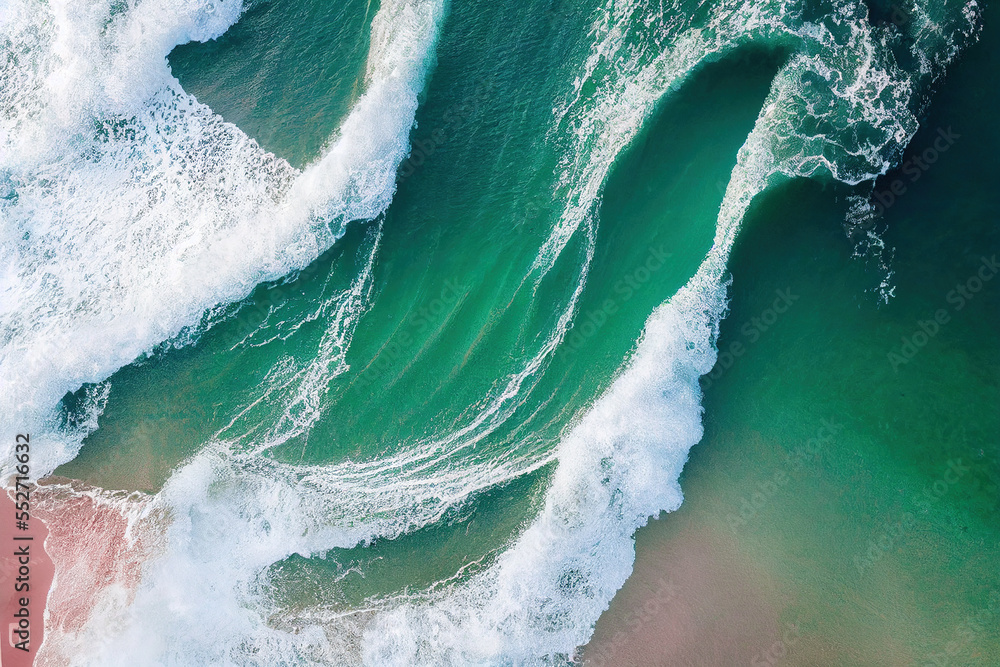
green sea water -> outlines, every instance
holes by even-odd
[[[733,255],[730,312],[720,329],[720,363],[704,379],[706,436],[693,451],[682,478],[686,504],[637,533],[638,571],[599,622],[590,653],[595,664],[700,664],[817,664],[990,665],[1000,660],[1000,635],[997,631],[998,553],[998,456],[1000,452],[1000,354],[995,330],[1000,319],[1000,284],[995,278],[1000,201],[994,189],[982,187],[1000,146],[994,115],[996,91],[982,85],[981,75],[996,65],[996,9],[989,9],[983,39],[964,56],[937,91],[923,128],[914,138],[900,165],[915,165],[945,131],[956,137],[932,162],[907,173],[902,166],[877,181],[876,189],[886,194],[899,181],[906,189],[885,211],[883,239],[891,252],[893,297],[885,304],[877,293],[882,273],[875,262],[859,261],[844,229],[844,193],[802,181],[771,193],[756,202]],[[715,616],[707,615],[689,640],[644,655],[627,647],[648,637],[630,626],[656,586],[683,559],[668,546],[693,530],[719,535],[738,580],[764,579],[747,603],[734,590]],[[757,627],[747,616],[776,599],[777,613]],[[795,298],[784,313],[773,313],[778,291]],[[662,617],[683,613],[682,605],[667,601],[657,612]],[[707,645],[726,647],[712,657]],[[838,428],[822,432],[824,419]]]
[[[998,416],[997,283],[987,281],[959,307],[949,291],[975,277],[999,249],[990,169],[997,144],[985,76],[995,38],[989,9],[982,37],[939,78],[976,7],[912,5],[901,19],[881,3],[627,4],[540,2],[451,4],[442,23],[387,208],[345,220],[343,230],[319,216],[315,258],[246,285],[240,298],[223,298],[116,370],[77,382],[57,407],[58,427],[83,445],[52,473],[104,491],[139,491],[128,503],[163,511],[147,576],[115,642],[176,665],[186,626],[207,628],[193,651],[208,664],[565,664],[594,635],[577,659],[628,664],[627,650],[599,652],[634,616],[635,595],[675,536],[696,529],[724,535],[736,555],[770,578],[777,621],[801,625],[801,639],[786,664],[922,664],[1000,589],[996,576]],[[178,45],[166,61],[181,87],[267,151],[304,173],[340,146],[368,146],[396,109],[381,107],[356,138],[350,119],[378,78],[369,53],[421,23],[417,3],[326,2],[251,3],[218,38]],[[951,664],[991,664],[1000,658],[995,631],[977,630]],[[176,613],[156,601],[208,586],[222,611]],[[345,200],[360,198],[378,182],[353,164]],[[943,135],[951,141],[913,182],[908,167]],[[879,216],[859,215],[858,202],[884,203],[896,180],[906,187]],[[769,636],[744,638],[724,664],[751,658]],[[634,529],[663,510],[672,510],[636,535],[636,576],[630,580]],[[874,195],[857,183],[890,163],[901,165],[876,181]],[[728,282],[729,309],[715,331],[721,283]],[[267,238],[281,208],[249,235]],[[705,622],[700,645],[726,634]],[[726,242],[732,223],[740,227],[731,257]],[[223,211],[242,196],[238,190],[217,203]],[[825,423],[835,424],[833,438],[816,440]],[[207,260],[239,264],[240,252]]]

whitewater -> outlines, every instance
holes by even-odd
[[[245,298],[256,285],[303,269],[339,240],[350,222],[374,220],[359,271],[347,290],[329,295],[320,308],[328,326],[313,363],[306,368],[275,366],[261,397],[285,406],[277,422],[258,430],[222,429],[153,496],[51,486],[49,512],[79,494],[120,517],[121,543],[111,558],[118,579],[93,589],[82,618],[50,626],[39,665],[559,664],[569,662],[633,567],[635,531],[652,517],[681,505],[679,477],[689,451],[702,438],[700,376],[713,369],[719,323],[726,314],[728,256],[754,197],[793,178],[836,179],[869,199],[872,181],[893,166],[916,131],[929,88],[978,30],[979,8],[974,0],[941,7],[917,3],[907,26],[871,23],[864,3],[837,0],[820,16],[810,16],[798,2],[722,3],[700,13],[646,2],[609,2],[591,17],[591,54],[554,108],[548,136],[569,146],[559,166],[560,213],[523,283],[536,290],[577,236],[586,239],[573,290],[523,368],[498,382],[461,428],[376,461],[293,465],[265,456],[268,449],[308,432],[322,412],[322,391],[343,368],[355,326],[373,299],[372,272],[379,255],[383,214],[390,205],[440,31],[447,28],[446,5],[430,0],[383,2],[372,23],[364,90],[319,159],[299,171],[185,92],[165,60],[174,45],[221,36],[244,11],[236,1],[207,4],[162,0],[123,4],[6,0],[0,18],[8,66],[0,79],[0,254],[0,394],[6,442],[25,429],[47,444],[34,463],[46,473],[74,457],[101,413],[101,381],[162,343],[213,321],[205,313]],[[476,454],[475,445],[512,418],[570,330],[594,254],[603,188],[617,161],[664,100],[703,66],[753,44],[787,53],[729,179],[710,252],[686,285],[649,315],[643,333],[606,392],[549,447],[528,443],[500,462]],[[547,466],[555,468],[537,517],[483,570],[429,590],[383,598],[349,614],[316,607],[294,619],[273,618],[266,569],[294,553],[307,557],[411,532],[434,523],[472,495]],[[95,385],[88,420],[69,429],[59,420],[60,399],[86,385]],[[60,572],[79,551],[53,555],[57,568],[50,618],[59,620]],[[897,62],[901,48],[914,57],[908,69]],[[211,609],[190,602],[211,596]]]

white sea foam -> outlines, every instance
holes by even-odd
[[[254,441],[257,448],[235,447],[225,433],[173,475],[151,504],[164,518],[153,533],[160,556],[148,562],[133,600],[125,602],[114,588],[97,600],[102,614],[61,646],[79,664],[374,664],[534,664],[572,654],[631,570],[634,531],[653,515],[679,506],[682,496],[677,480],[689,450],[701,438],[699,377],[714,365],[717,328],[726,308],[725,265],[739,226],[753,198],[778,179],[820,175],[855,183],[884,173],[917,127],[911,102],[919,81],[887,58],[886,37],[865,23],[863,4],[837,2],[838,19],[804,24],[793,3],[723,5],[700,24],[639,2],[614,2],[595,21],[593,52],[570,98],[556,113],[556,129],[576,139],[562,166],[561,183],[571,194],[563,216],[539,255],[536,274],[544,274],[582,226],[591,240],[565,315],[537,356],[467,427],[388,459],[330,466],[292,466],[260,456],[260,451],[313,423],[289,419]],[[451,462],[511,414],[512,401],[551,355],[565,331],[593,254],[593,227],[602,189],[614,160],[635,136],[658,102],[702,64],[750,42],[781,44],[792,49],[737,160],[718,218],[715,244],[693,279],[651,315],[635,351],[607,393],[564,436],[553,454],[533,449],[512,460]],[[431,592],[384,600],[352,617],[316,608],[298,633],[272,617],[264,573],[268,566],[293,553],[309,555],[427,526],[471,494],[543,465],[554,457],[558,462],[543,508],[531,526],[485,571]],[[357,134],[368,139],[329,152],[328,161],[298,174],[273,157],[260,157],[272,170],[252,209],[270,200],[288,223],[291,255],[259,253],[263,267],[214,278],[207,266],[203,302],[241,296],[257,280],[300,265],[338,234],[321,223],[379,210],[391,191],[381,162],[369,171],[374,195],[355,205],[321,188],[363,182],[343,164],[362,164],[385,145],[348,121],[338,142]],[[350,323],[367,295],[367,274],[363,271],[331,317],[331,334],[321,368],[299,369],[274,385],[295,387],[285,398],[315,407],[311,391],[329,379],[349,339]],[[75,358],[69,377],[99,377]],[[129,334],[119,357],[140,349],[141,336]],[[166,101],[184,99],[178,88],[167,86]],[[376,25],[373,51],[393,41],[382,39]],[[374,115],[387,113],[381,105],[358,105]],[[66,301],[87,315],[88,300]],[[408,63],[407,49],[385,49]],[[206,224],[207,233],[224,229],[222,222]],[[239,135],[217,120],[224,137]],[[19,208],[24,186],[15,179]],[[226,187],[214,181],[206,196]],[[240,250],[219,240],[226,253]],[[186,266],[198,258],[181,254]]]
[[[440,0],[384,2],[373,20],[365,91],[322,156],[300,173],[183,91],[169,69],[165,57],[176,44],[218,36],[239,17],[239,2],[200,3],[187,0],[149,0],[137,3],[12,0],[5,7],[3,58],[18,64],[0,72],[0,168],[6,196],[0,200],[3,306],[0,310],[0,405],[8,418],[3,429],[30,429],[51,445],[37,452],[35,466],[40,474],[73,457],[80,442],[55,430],[53,410],[66,392],[103,379],[156,344],[197,322],[206,308],[243,298],[256,284],[304,267],[334,242],[350,220],[373,218],[386,209],[394,190],[395,171],[408,150],[408,137],[444,10]]]
[[[167,67],[166,56],[176,44],[218,36],[239,17],[240,4],[152,0],[134,3],[13,0],[2,5],[0,50],[7,65],[0,74],[0,251],[0,409],[6,417],[3,429],[28,430],[42,446],[33,451],[33,472],[42,475],[73,456],[106,399],[106,384],[93,392],[81,423],[59,428],[55,410],[64,393],[101,380],[148,349],[198,321],[208,307],[242,298],[258,283],[304,267],[337,239],[349,221],[374,218],[387,208],[394,189],[396,168],[408,151],[408,137],[445,8],[442,0],[384,1],[373,20],[365,90],[321,157],[300,173],[184,92]],[[71,632],[51,627],[40,664],[114,664],[144,664],[140,655],[169,654],[169,640],[157,641],[160,617],[142,620],[137,634],[149,642],[104,660],[108,639],[121,633],[128,642],[132,606],[123,581],[92,589],[90,620]],[[367,273],[329,304],[334,324],[322,341],[318,365],[305,370],[296,396],[309,405],[317,384],[334,372],[370,282]],[[194,477],[210,486],[211,453],[184,470],[162,495],[139,503],[165,514],[142,530],[151,550],[178,544],[161,534],[169,523],[178,532],[191,525],[167,520],[186,505],[170,492]],[[207,558],[180,548],[164,556],[161,571],[199,571]],[[254,576],[267,559],[233,564],[236,578],[220,576],[219,584],[232,599],[245,571]],[[133,514],[133,501],[106,497],[98,490],[88,492],[125,516]],[[108,559],[136,557],[111,543]],[[219,501],[221,525],[239,525]],[[239,650],[224,643],[234,633],[219,629],[225,655]],[[261,550],[274,560],[289,552]],[[64,574],[49,600],[68,584]],[[241,617],[240,606],[233,606],[232,623]],[[172,664],[190,664],[184,652]],[[271,492],[286,481],[277,474]]]
[[[917,128],[912,106],[917,81],[886,58],[884,41],[865,21],[865,6],[838,3],[837,35],[826,26],[798,25],[778,10],[769,18],[745,7],[713,25],[717,31],[728,21],[728,29],[706,45],[702,31],[687,32],[674,43],[680,48],[610,91],[598,91],[594,116],[573,119],[571,109],[559,115],[572,120],[587,154],[571,154],[566,180],[576,186],[577,203],[554,231],[537,265],[544,270],[590,211],[612,159],[631,138],[657,99],[707,57],[753,38],[794,36],[802,45],[779,72],[754,128],[740,152],[720,210],[715,245],[692,280],[650,316],[634,356],[609,390],[559,444],[557,469],[541,514],[491,569],[443,593],[430,594],[421,602],[406,602],[378,616],[364,635],[364,660],[372,665],[529,664],[565,659],[587,640],[594,622],[631,571],[634,531],[659,511],[676,509],[682,498],[677,480],[689,450],[701,438],[699,376],[709,371],[715,360],[714,340],[726,306],[725,265],[740,225],[753,198],[777,180],[822,175],[854,184],[885,173]],[[621,50],[622,28],[598,26],[594,34],[605,34],[612,43],[598,45],[594,52],[612,58]],[[616,2],[605,15],[633,19],[635,12]],[[816,117],[828,122],[827,133],[804,132]],[[600,66],[588,61],[590,73]]]

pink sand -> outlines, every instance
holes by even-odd
[[[4,667],[30,667],[34,662],[44,638],[44,616],[47,596],[54,577],[54,566],[44,547],[49,532],[45,523],[32,512],[28,522],[29,530],[18,530],[15,525],[15,503],[12,498],[14,491],[10,489],[0,495],[0,573],[0,601],[4,615],[0,625],[4,630],[4,636],[0,643],[0,663]],[[14,614],[21,609],[20,601],[23,597],[27,603],[29,625],[28,652],[14,646],[15,642],[21,642],[22,638],[13,635],[13,631],[18,628]],[[15,591],[20,564],[15,551],[25,546],[28,550],[28,566],[30,570],[27,583],[28,591]],[[30,491],[29,504],[33,506],[35,498],[35,488]],[[33,538],[15,540],[15,538]]]

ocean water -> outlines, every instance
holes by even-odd
[[[996,492],[996,298],[983,287],[979,318],[941,329],[899,363],[888,359],[897,334],[913,337],[955,276],[972,275],[996,240],[985,144],[963,139],[988,131],[989,122],[950,122],[949,109],[974,109],[977,83],[943,76],[977,46],[985,10],[977,3],[757,3],[545,2],[449,4],[439,0],[349,3],[156,0],[80,4],[9,0],[0,5],[5,66],[0,83],[0,248],[6,268],[0,282],[0,396],[9,433],[32,431],[52,534],[78,537],[51,543],[57,573],[39,665],[565,664],[575,659],[633,569],[636,530],[695,491],[721,506],[738,494],[723,472],[737,460],[759,472],[773,468],[774,452],[745,450],[749,431],[784,442],[828,415],[850,425],[853,447],[823,460],[834,480],[877,474],[886,487],[860,486],[836,513],[846,542],[878,531],[869,515],[893,486],[934,475],[953,450],[983,450],[962,496],[968,544],[933,524],[978,573],[993,556]],[[886,198],[886,190],[948,126],[958,134],[920,178],[940,189]],[[111,572],[66,603],[69,564],[100,556]],[[113,517],[118,533],[59,509],[83,500]],[[741,327],[769,304],[776,308],[773,334]],[[851,566],[910,568],[913,553]],[[932,574],[960,561],[941,554],[918,562]],[[731,363],[731,344],[756,332],[760,341]],[[822,586],[802,603],[822,617]],[[957,171],[964,151],[975,151],[976,169]],[[965,341],[943,351],[932,347],[947,334]],[[784,553],[760,538],[761,560]],[[948,586],[940,577],[928,576],[927,596]]]

